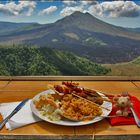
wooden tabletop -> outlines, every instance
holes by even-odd
[[[39,139],[72,139],[95,139],[93,138],[100,139],[116,139],[120,138],[125,139],[139,139],[140,137],[140,129],[135,125],[112,126],[111,126],[106,119],[105,119],[101,121],[90,125],[75,127],[70,127],[55,125],[44,121],[36,123],[13,130],[12,131],[8,130],[6,130],[5,126],[0,132],[0,139],[12,139],[16,138],[23,139],[30,139],[34,138]],[[47,84],[59,84],[62,82],[60,81],[7,81],[0,81],[0,102],[9,102],[20,101],[26,98],[30,98],[34,97],[38,93],[47,89]],[[131,94],[139,98],[140,100],[140,82],[138,81],[105,81],[78,81],[82,87],[83,86],[102,91],[109,94],[119,94],[123,91],[127,91]],[[0,120],[2,120],[2,117],[0,117]]]

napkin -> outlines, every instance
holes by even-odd
[[[118,117],[110,118],[108,119],[110,123],[110,124],[114,126],[115,125],[127,125],[136,124],[134,118],[132,114],[132,111],[128,117]],[[133,108],[139,118],[140,118],[140,100],[137,98],[133,96],[129,95],[130,99],[133,104]],[[110,116],[115,115],[116,115],[116,109],[113,104],[112,113],[111,111]]]
[[[30,106],[31,100],[27,101],[25,105],[12,117],[11,118],[6,124],[6,128],[10,130],[12,130],[26,125],[36,122],[40,121],[40,119],[32,113]],[[3,118],[3,119],[7,117],[15,108],[20,102],[12,102],[10,103],[1,103],[0,106],[0,112]]]

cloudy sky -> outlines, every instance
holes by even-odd
[[[131,27],[135,28],[136,27],[140,27],[140,1],[111,1],[106,1],[102,0],[98,1],[94,0],[90,1],[89,0],[85,1],[78,1],[70,0],[72,1],[66,0],[67,1],[51,0],[46,0],[34,1],[28,0],[30,1],[10,0],[11,1],[5,0],[0,0],[0,21],[21,22],[37,22],[42,24],[55,22],[55,21],[71,14],[76,11],[79,11],[84,13],[87,12],[100,19],[106,22],[119,26],[127,27]]]

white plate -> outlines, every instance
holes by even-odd
[[[41,95],[43,95],[51,92],[54,93],[54,91],[52,90],[47,90],[45,91],[44,91],[40,93],[33,98],[31,102],[31,109],[34,114],[43,120],[54,124],[68,126],[78,126],[90,124],[100,121],[104,118],[102,117],[96,117],[92,120],[88,121],[73,121],[67,120],[53,121],[49,120],[46,116],[41,115],[39,111],[35,108],[35,106],[33,102],[33,100],[37,100],[40,96]],[[110,110],[102,109],[103,112],[102,115],[104,116],[108,116],[112,109],[112,103],[110,102],[104,101],[102,105],[101,106],[109,109]],[[106,97],[102,94],[98,92],[98,94],[101,94],[99,95]]]

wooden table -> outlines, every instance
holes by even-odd
[[[32,139],[80,139],[80,140],[84,139],[88,140],[89,139],[122,139],[140,139],[140,129],[135,125],[112,126],[111,126],[106,119],[105,119],[101,121],[91,125],[75,127],[68,127],[56,125],[49,123],[43,121],[10,131],[3,128],[0,132],[0,139]],[[20,101],[26,98],[30,98],[34,97],[38,93],[47,89],[47,84],[59,84],[62,82],[60,81],[9,81],[11,82],[5,81],[0,81],[0,102],[9,102]],[[103,91],[110,94],[119,94],[123,91],[127,91],[131,94],[132,94],[136,96],[140,99],[140,82],[138,81],[84,81],[77,81],[81,84],[80,85],[99,90]]]

